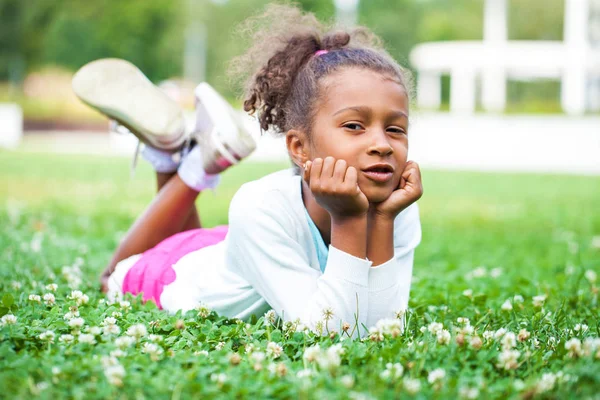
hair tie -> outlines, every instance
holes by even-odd
[[[330,51],[327,50],[319,50],[315,52],[314,56],[317,57],[321,55],[326,54]]]

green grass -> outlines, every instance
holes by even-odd
[[[419,380],[421,387],[414,397],[454,398],[475,388],[481,398],[596,398],[600,388],[600,347],[572,358],[564,345],[573,337],[589,344],[599,336],[598,285],[589,271],[600,271],[600,177],[423,171],[425,193],[420,202],[423,240],[416,254],[407,329],[397,338],[386,336],[383,341],[352,341],[291,332],[284,327],[265,326],[262,316],[249,326],[211,314],[207,319],[194,313],[171,315],[131,298],[131,311],[103,303],[97,288],[97,276],[104,267],[120,238],[154,195],[152,171],[141,162],[134,178],[129,178],[129,161],[121,158],[47,155],[21,152],[0,152],[0,316],[9,313],[17,316],[17,324],[0,327],[0,385],[9,397],[76,398],[180,398],[199,397],[376,398],[409,397],[407,378]],[[72,292],[63,273],[66,266],[80,265],[83,282],[79,289],[89,296],[89,304],[79,306],[85,332],[118,310],[123,315],[116,318],[122,337],[132,324],[143,323],[151,333],[163,336],[156,362],[142,350],[147,338],[128,348],[117,358],[126,373],[122,387],[107,382],[107,356],[116,349],[113,335],[95,335],[96,344],[58,342],[59,337],[72,331],[63,317],[77,302],[66,297]],[[203,193],[198,201],[204,226],[226,223],[228,202],[241,184],[287,165],[245,163],[226,172],[217,193]],[[532,334],[526,341],[514,345],[519,354],[517,369],[505,370],[497,367],[503,339],[483,339],[484,332],[502,328],[517,334],[523,328]],[[328,368],[302,360],[305,348],[317,343],[323,348],[342,343],[341,365]],[[244,349],[248,343],[265,352],[269,340],[280,344],[284,351],[278,359],[266,358],[258,372]],[[28,301],[29,294],[47,294],[44,284],[58,283],[55,306]],[[441,322],[451,335],[450,344],[442,344],[426,329],[432,321]],[[468,317],[474,330],[459,346],[458,317]],[[387,363],[400,363],[404,370],[402,378],[384,373]],[[437,385],[428,382],[429,373],[440,367],[446,375]],[[503,311],[500,305],[519,294],[525,302],[513,302],[513,311]],[[48,344],[38,338],[46,330],[55,331],[55,343]],[[543,307],[533,307],[532,297],[547,295]],[[484,340],[480,350],[470,345],[472,335]],[[297,372],[305,368],[313,371],[312,377],[300,378]],[[540,382],[546,372],[545,383],[557,379],[547,392]],[[587,331],[575,330],[576,324],[587,324]],[[217,378],[222,372],[228,379],[222,384]]]

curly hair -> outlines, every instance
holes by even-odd
[[[315,114],[324,92],[319,83],[321,79],[343,68],[358,68],[370,70],[390,77],[403,86],[410,100],[412,96],[412,79],[409,71],[400,66],[382,47],[379,38],[362,26],[349,31],[337,30],[328,25],[321,23],[310,13],[305,13],[295,6],[270,4],[262,15],[248,19],[241,27],[241,33],[254,42],[247,52],[233,60],[230,67],[230,74],[246,81],[243,107],[251,115],[256,113],[262,130],[282,134],[291,129],[299,129],[310,135]],[[327,54],[315,55],[318,50],[328,50]]]

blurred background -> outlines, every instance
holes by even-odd
[[[411,157],[426,167],[447,169],[531,171],[600,174],[600,0],[301,0],[296,3],[324,20],[335,20],[343,26],[366,25],[382,38],[390,54],[414,72],[417,92],[411,114]],[[0,0],[0,147],[62,152],[131,155],[136,144],[132,137],[109,134],[107,120],[78,101],[70,89],[71,75],[86,62],[105,57],[125,58],[137,65],[148,77],[179,101],[192,115],[194,86],[206,80],[239,108],[239,89],[231,85],[225,73],[228,60],[244,51],[248,43],[235,30],[240,22],[262,10],[268,0],[110,0],[94,1],[72,0]],[[281,141],[265,137],[253,158],[280,161],[287,158]]]

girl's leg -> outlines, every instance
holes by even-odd
[[[108,288],[107,284],[108,278],[113,271],[118,262],[135,254],[141,253],[153,247],[163,240],[187,228],[200,227],[198,216],[195,205],[199,192],[191,188],[181,180],[178,174],[174,174],[171,178],[164,182],[156,196],[145,211],[135,222],[119,245],[108,266],[101,276],[102,291],[106,292]],[[158,177],[159,184],[167,177]]]
[[[190,213],[188,217],[186,222],[185,222],[181,231],[185,231],[193,229],[197,229],[201,228],[201,223],[195,203],[191,208]],[[172,177],[176,175],[175,171],[174,173],[164,173],[156,172],[157,184],[157,192],[159,192],[162,188]]]

